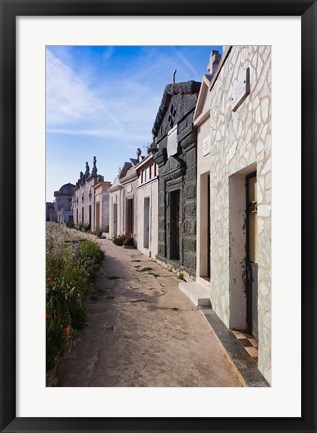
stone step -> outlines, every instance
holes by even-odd
[[[211,305],[210,297],[210,293],[208,289],[197,283],[193,282],[180,282],[179,284],[179,288],[193,303],[196,307],[201,306],[210,307]]]

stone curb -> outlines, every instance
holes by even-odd
[[[229,329],[224,324],[213,310],[207,307],[199,307],[200,310],[203,316],[209,325],[214,335],[225,351],[226,356],[242,382],[247,387],[269,387],[268,383],[259,371],[255,362],[248,354],[240,343]]]

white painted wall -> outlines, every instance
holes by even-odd
[[[138,187],[137,201],[138,219],[138,249],[144,254],[151,257],[155,258],[158,251],[158,180],[156,177],[155,179],[144,184]],[[149,248],[144,248],[144,200],[146,197],[150,197],[150,207],[149,212],[150,216],[149,221]]]

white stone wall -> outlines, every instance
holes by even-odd
[[[158,252],[158,180],[157,178],[149,182],[138,187],[138,192],[137,196],[138,203],[137,207],[138,213],[138,248],[142,253],[146,255],[154,258]],[[146,197],[150,197],[149,222],[149,248],[144,248],[144,200]]]
[[[235,262],[235,254],[239,256],[243,248],[235,239],[235,225],[239,225],[244,231],[243,210],[239,203],[244,185],[245,176],[256,169],[257,173],[258,227],[258,333],[259,352],[258,367],[267,380],[271,382],[271,50],[269,46],[233,46],[211,91],[211,115],[210,119],[211,135],[211,229],[212,242],[211,251],[211,282],[212,286],[211,297],[212,305],[218,315],[228,327],[232,327],[232,320],[238,321],[239,317],[231,317],[234,309],[235,287],[240,284],[238,272],[239,265],[241,275],[241,263]],[[251,92],[236,111],[232,111],[231,100],[239,75],[250,67],[250,76]],[[234,279],[236,270],[238,280]]]
[[[122,207],[123,209],[123,188],[119,181],[117,176],[113,183],[113,186],[109,188],[109,233],[111,238],[117,235],[121,235],[124,233],[123,224],[123,215],[122,217],[123,212]],[[114,205],[117,204],[117,229],[115,229],[114,224]]]
[[[95,195],[95,214],[97,211],[97,203],[99,203],[100,214],[99,217],[100,225],[100,229],[104,229],[108,227],[109,227],[109,191],[104,189],[102,186],[98,188],[96,188]],[[96,228],[97,217],[96,213],[95,216],[95,226]]]

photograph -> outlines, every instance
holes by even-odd
[[[0,429],[0,433],[197,433],[317,433],[316,402],[316,236],[317,0],[274,1],[162,0],[40,0],[0,0]]]
[[[271,46],[214,45],[210,46],[46,46],[46,355],[47,387],[271,387]]]

